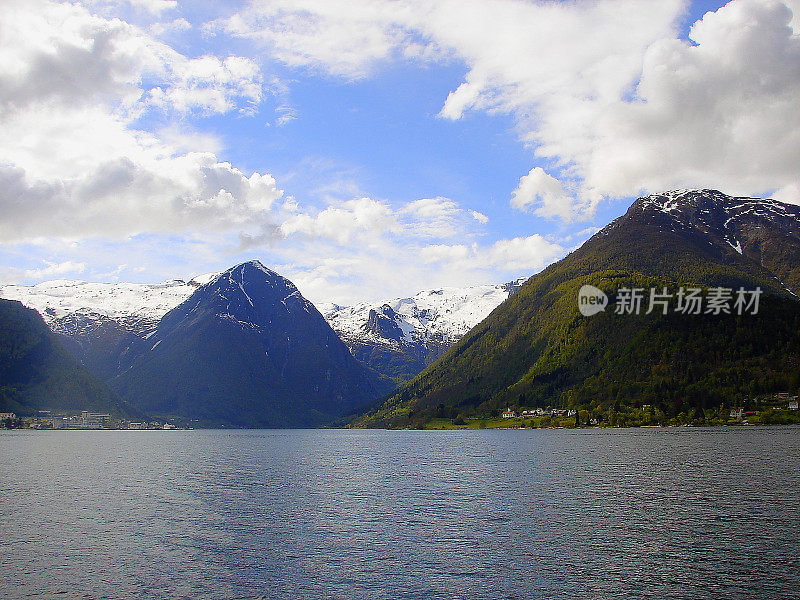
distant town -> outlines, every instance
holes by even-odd
[[[169,423],[154,421],[148,422],[117,419],[106,413],[96,413],[82,410],[79,414],[53,414],[52,411],[43,410],[38,412],[36,416],[18,416],[12,412],[0,412],[0,428],[11,429],[60,430],[168,430],[179,429],[174,425]]]

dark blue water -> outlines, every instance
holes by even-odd
[[[800,428],[741,428],[421,432],[352,431],[121,431],[5,432],[0,435],[0,598],[296,598],[300,599],[703,598],[800,598]]]

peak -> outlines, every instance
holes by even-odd
[[[642,209],[653,209],[661,212],[670,213],[680,208],[689,206],[694,207],[698,206],[701,202],[710,202],[716,204],[723,204],[736,199],[717,190],[709,189],[678,189],[650,195],[639,198],[634,204]]]
[[[753,216],[797,216],[799,208],[795,205],[787,204],[776,200],[744,196],[731,196],[717,190],[709,189],[686,189],[682,190],[674,190],[642,197],[635,201],[631,207],[633,213],[639,212],[662,213],[675,218],[686,218],[703,213],[714,212],[721,215],[737,216],[741,214],[749,213]]]
[[[626,214],[616,219],[595,235],[601,238],[620,228],[635,224],[675,231],[693,231],[708,234],[712,232],[738,250],[739,235],[731,232],[746,223],[750,226],[768,224],[794,231],[800,222],[800,207],[771,199],[732,196],[713,189],[678,189],[640,197],[631,205]]]
[[[249,269],[254,269],[263,273],[271,277],[279,276],[279,274],[265,266],[260,260],[250,260],[237,265],[228,269],[225,273],[229,274],[235,271],[245,271]]]
[[[258,288],[288,290],[288,293],[296,292],[297,288],[292,282],[279,274],[264,266],[260,261],[252,260],[232,267],[220,275],[215,281],[215,287],[244,290],[243,286],[247,285],[249,290],[254,286]]]

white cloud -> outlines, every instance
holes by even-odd
[[[531,208],[535,214],[548,218],[559,217],[565,220],[571,220],[576,214],[575,206],[576,202],[573,196],[565,191],[560,181],[547,173],[540,167],[534,167],[529,173],[521,178],[517,187],[512,193],[511,206],[518,210],[526,210]]]
[[[384,203],[366,197],[347,201],[338,206],[329,206],[315,215],[303,214],[296,214],[290,217],[280,225],[280,231],[286,238],[299,233],[312,238],[322,238],[335,241],[340,244],[347,244],[357,235],[361,241],[379,236],[386,232],[396,230],[398,226],[390,207]]]
[[[82,6],[39,0],[6,0],[0,7],[4,26],[0,33],[0,104],[9,117],[36,107],[41,111],[49,104],[72,109],[98,103],[122,118],[134,118],[150,106],[181,112],[194,110],[210,113],[224,113],[259,101],[261,94],[261,76],[255,63],[249,59],[233,56],[222,59],[212,56],[188,57],[149,36],[146,32],[118,19],[108,19],[93,15]]]
[[[564,254],[564,249],[558,244],[535,235],[482,244],[475,229],[475,211],[462,208],[453,200],[437,197],[416,200],[394,208],[385,202],[362,198],[336,204],[316,213],[296,212],[279,227],[279,233],[292,243],[277,244],[270,248],[280,271],[293,280],[312,301],[346,303],[408,293],[433,286],[483,284],[532,274]],[[264,243],[269,236],[254,241]]]
[[[192,25],[186,19],[181,17],[171,21],[159,22],[153,24],[148,27],[148,31],[153,35],[158,36],[185,31],[192,29]]]
[[[537,272],[564,254],[564,248],[558,244],[549,241],[537,234],[530,236],[499,240],[484,248],[474,243],[471,247],[461,244],[454,245],[436,244],[423,247],[420,254],[425,263],[446,263],[452,266],[458,265],[462,269],[469,267],[476,269],[483,269],[508,273],[519,272],[530,274]]]
[[[363,247],[355,244],[344,247],[325,243],[325,239],[317,239],[314,244],[296,245],[282,245],[274,249],[272,263],[277,270],[292,280],[307,298],[316,303],[333,302],[344,305],[366,300],[377,300],[394,296],[401,297],[417,291],[442,286],[464,286],[508,281],[535,273],[565,253],[562,247],[537,235],[498,241],[491,244],[432,244],[396,243],[396,240],[380,238]]]
[[[563,249],[560,245],[550,242],[538,234],[529,236],[497,241],[486,251],[482,259],[487,267],[494,268],[501,268],[507,271],[516,271],[525,270],[529,272],[539,271],[554,260],[563,254]]]
[[[467,259],[471,254],[471,249],[467,246],[463,244],[448,245],[446,244],[432,244],[424,247],[420,250],[420,257],[425,264],[448,262],[461,262]]]
[[[477,221],[482,224],[487,224],[489,221],[489,217],[482,213],[474,210],[470,210],[469,212],[472,217]]]
[[[268,248],[276,269],[296,283],[307,297],[316,302],[335,302],[343,304],[395,295],[402,295],[432,286],[482,284],[529,275],[563,254],[562,247],[537,235],[481,244],[481,226],[476,228],[475,221],[482,225],[487,218],[476,211],[463,208],[451,199],[439,197],[419,199],[397,206],[367,196],[333,204],[320,211],[305,210],[291,201],[286,208],[294,212],[279,226],[260,235],[241,239],[241,251],[252,253],[254,248]]]
[[[474,211],[465,211],[453,200],[441,197],[418,199],[407,204],[401,209],[399,217],[404,223],[409,235],[422,238],[441,238],[464,237],[473,227],[474,221],[480,220],[473,215]]]
[[[346,0],[255,0],[239,13],[217,23],[213,27],[250,40],[264,47],[273,56],[288,65],[314,68],[351,79],[357,79],[368,75],[377,63],[395,57],[423,57],[431,52],[405,24],[410,20],[417,21],[415,12],[423,9],[419,3],[403,1],[391,2],[368,0],[357,2]]]
[[[171,10],[177,7],[177,0],[86,0],[86,4],[98,8],[111,9],[127,5],[135,9],[141,10],[154,15],[159,15],[164,12]]]
[[[799,0],[735,0],[693,25],[690,42],[678,38],[678,26],[689,0],[579,0],[561,3],[506,0],[371,0],[355,3],[342,0],[262,0],[253,3],[224,24],[229,32],[260,41],[271,57],[293,66],[310,67],[347,78],[366,77],[385,60],[412,57],[416,60],[462,60],[467,68],[465,79],[443,101],[441,117],[457,120],[470,111],[498,111],[515,116],[521,139],[533,148],[537,162],[547,162],[562,181],[561,190],[535,173],[546,194],[517,189],[514,204],[534,207],[536,214],[571,218],[589,213],[605,197],[624,197],[676,187],[715,187],[734,193],[759,194],[772,190],[797,202],[800,156],[800,38],[798,34]]]
[[[27,270],[23,273],[26,279],[32,279],[53,278],[68,274],[80,274],[84,272],[86,268],[86,264],[82,262],[78,263],[71,261],[67,261],[59,263],[44,261],[45,266],[37,269]]]
[[[587,183],[599,190],[618,195],[638,185],[648,190],[672,187],[716,187],[735,194],[760,194],[775,188],[786,198],[800,178],[797,167],[800,162],[800,39],[789,26],[791,14],[785,3],[765,0],[735,0],[692,26],[690,35],[697,45],[665,39],[652,44],[646,55],[635,101],[617,105],[600,116],[598,128],[600,134],[585,172]]]
[[[388,202],[363,197],[341,202],[337,202],[317,212],[303,212],[295,204],[294,213],[279,226],[281,234],[288,238],[299,234],[307,238],[321,238],[345,245],[357,240],[359,244],[368,244],[382,238],[393,238],[401,245],[413,243],[419,239],[441,239],[470,237],[475,234],[473,224],[476,219],[483,224],[489,219],[475,211],[462,209],[454,200],[441,197],[417,199],[393,209]]]
[[[219,231],[257,229],[272,221],[272,204],[282,194],[269,174],[243,172],[214,156],[220,145],[217,139],[167,127],[158,135],[136,128],[137,119],[156,109],[179,116],[186,113],[213,114],[250,110],[261,98],[261,75],[253,60],[239,57],[185,56],[120,19],[99,17],[78,4],[62,4],[40,0],[9,0],[0,5],[0,135],[0,238],[10,244],[42,237],[123,237],[145,232],[178,233],[201,230]],[[152,2],[149,7],[170,6]]]

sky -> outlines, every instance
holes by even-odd
[[[53,279],[150,283],[220,270],[255,258],[292,280],[311,301],[345,303],[413,295],[420,290],[508,281],[533,274],[569,253],[642,195],[680,188],[706,188],[800,204],[800,0],[258,0],[248,1],[178,0],[2,0],[0,10],[0,284],[30,284]]]

